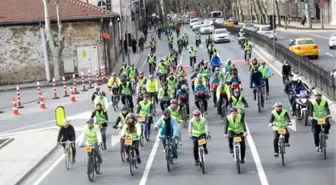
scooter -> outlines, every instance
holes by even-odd
[[[295,100],[295,110],[296,108],[295,114],[304,125],[307,126],[308,124],[308,111],[309,101],[309,97],[306,90],[302,90],[301,92],[300,90],[300,94],[297,94]]]

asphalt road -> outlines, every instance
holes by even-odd
[[[232,184],[269,185],[297,184],[316,185],[328,185],[335,184],[335,130],[333,126],[328,142],[328,159],[324,160],[320,153],[316,153],[313,144],[312,134],[309,127],[304,127],[298,122],[291,131],[291,147],[287,149],[286,158],[286,167],[282,166],[280,160],[273,157],[273,133],[268,124],[273,104],[278,101],[282,102],[289,111],[289,104],[283,89],[280,77],[276,73],[270,81],[270,95],[261,113],[257,113],[256,104],[252,97],[251,91],[248,87],[249,83],[248,65],[236,62],[240,77],[243,82],[244,88],[243,93],[250,106],[247,110],[246,119],[249,130],[246,158],[246,163],[242,165],[242,174],[237,174],[233,158],[229,153],[228,142],[223,136],[224,124],[216,113],[212,100],[209,100],[209,113],[207,117],[209,123],[212,138],[208,142],[209,154],[206,158],[206,174],[203,175],[199,167],[195,167],[192,152],[192,144],[187,135],[187,129],[183,129],[183,146],[178,149],[178,164],[174,165],[171,172],[167,172],[163,150],[161,143],[152,136],[151,141],[140,148],[142,163],[136,171],[136,175],[131,177],[128,164],[121,162],[119,152],[119,144],[107,150],[104,154],[101,169],[102,174],[97,176],[95,183],[101,184],[156,185],[186,184],[202,185],[210,182]],[[65,184],[80,185],[91,184],[88,180],[86,174],[86,153],[80,148],[77,153],[77,161],[69,172],[64,167],[63,161],[41,176],[41,182],[33,185],[52,185]],[[242,60],[243,53],[234,38],[231,43],[215,45],[222,59]],[[167,54],[168,50],[166,42],[158,41],[157,56]],[[208,58],[203,46],[198,53],[198,59],[203,58]],[[186,66],[190,63],[185,50],[181,63]],[[195,110],[194,98],[190,98],[191,110]],[[192,44],[194,39],[191,31],[186,29]],[[109,127],[107,131],[108,136],[117,132]],[[110,112],[111,119],[116,118],[116,113]]]
[[[319,55],[319,59],[317,60],[311,60],[315,63],[320,65],[325,69],[330,70],[336,67],[336,50],[329,49],[329,39],[334,31],[309,31],[311,32],[303,31],[283,31],[277,30],[278,42],[285,46],[285,47],[289,47],[290,39],[294,40],[295,39],[301,37],[306,37],[313,38],[316,43],[319,47],[320,52]]]

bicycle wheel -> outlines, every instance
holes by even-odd
[[[68,149],[67,148],[65,155],[65,165],[67,170],[71,169],[70,168],[71,160],[69,157],[70,157]]]
[[[141,134],[142,132],[140,139],[140,146],[143,147],[144,145],[144,137],[145,133],[144,132],[144,128],[142,124],[141,126]]]
[[[94,161],[95,166],[95,170],[96,174],[100,174],[100,163],[97,162],[98,160],[97,156],[95,154],[95,161],[94,159],[95,163]]]
[[[171,151],[168,145],[165,147],[166,159],[167,169],[169,173],[171,170]]]
[[[121,147],[123,147],[120,152],[120,154],[122,162],[125,162],[126,160],[126,154],[124,146]]]
[[[261,103],[260,96],[260,92],[258,92],[257,95],[257,100],[258,112],[261,112]]]
[[[202,168],[202,172],[204,175],[205,171],[204,156],[204,149],[202,149],[204,148],[200,149],[199,154],[200,154],[199,159],[200,157],[200,167]]]
[[[87,166],[87,173],[89,181],[92,182],[94,181],[95,172],[94,167],[94,160],[92,156],[91,157],[92,153],[89,157],[88,163]]]
[[[132,152],[133,148],[132,150],[130,147],[128,156],[129,162],[130,172],[133,177],[134,175],[134,169],[135,171],[134,167],[134,163],[133,165],[134,161],[135,163],[134,158],[133,154],[135,154]]]
[[[150,137],[150,131],[148,125],[149,124],[147,119],[147,125],[145,127],[145,137],[146,141],[149,141]]]
[[[187,116],[186,105],[183,105],[182,109],[183,121],[183,127],[186,128],[188,127],[188,122],[187,124],[188,119],[187,121]]]
[[[285,164],[285,160],[284,155],[285,151],[284,153],[285,150],[284,149],[285,145],[283,140],[281,140],[279,144],[280,153],[283,167]]]
[[[240,174],[241,170],[240,169],[240,152],[239,147],[236,147],[235,149],[235,153],[234,151],[236,165],[238,174]]]
[[[202,115],[203,117],[204,115],[204,106],[203,101],[199,101],[200,110]]]
[[[323,131],[325,130],[321,131],[321,145],[322,150],[324,157],[325,161],[327,158],[326,147],[326,143],[325,134],[323,133],[322,132],[325,132]]]
[[[225,118],[226,114],[225,100],[224,102],[223,100],[221,107],[221,117],[224,118]]]

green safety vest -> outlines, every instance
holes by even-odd
[[[185,41],[188,41],[188,36],[184,35],[183,38]]]
[[[190,57],[195,57],[196,55],[196,51],[193,49],[192,49],[189,51]]]
[[[126,127],[125,133],[126,137],[131,137],[129,138],[133,139],[137,138],[137,130],[142,128],[141,127],[137,122],[135,125],[135,129],[136,128],[134,132],[129,132],[131,131],[127,128]]]
[[[234,106],[240,109],[244,109],[244,105],[242,100],[243,98],[243,97],[241,94],[238,99],[234,96],[230,97],[232,98],[232,102],[233,106]]]
[[[280,114],[278,114],[275,109],[274,111],[273,109],[272,113],[274,117],[273,125],[274,124],[276,125],[274,126],[273,126],[273,130],[279,130],[277,129],[284,127],[280,125],[282,125],[286,124],[285,115],[287,111],[284,109],[283,108]]]
[[[206,121],[204,117],[201,117],[199,121],[196,120],[196,118],[192,118],[191,122],[192,124],[192,136],[198,137],[203,134],[207,134],[205,132],[205,121]]]
[[[96,97],[98,98],[98,102],[97,100],[96,105],[99,103],[101,104],[103,110],[104,108],[105,110],[106,105],[105,107],[105,98],[107,97],[99,98],[101,97]]]
[[[179,77],[184,76],[184,71],[179,69],[177,72],[177,76]]]
[[[98,112],[97,110],[95,114],[96,119],[96,123],[101,123],[105,122],[106,118],[105,119],[104,111]]]
[[[135,78],[137,76],[136,69],[137,68],[130,68],[129,73],[129,77],[131,78]]]
[[[215,48],[213,47],[209,47],[209,50],[208,48],[209,53],[214,53],[215,52]]]
[[[171,43],[173,41],[173,37],[172,36],[168,36],[168,43]]]
[[[157,44],[156,43],[155,40],[152,40],[151,43],[153,45]]]
[[[94,144],[98,141],[97,136],[97,132],[99,128],[99,126],[98,125],[94,125],[92,129],[90,130],[87,126],[85,129],[85,136],[88,143],[92,145],[93,144]]]
[[[169,89],[166,90],[162,88],[161,89],[163,92],[163,98],[170,98],[169,93]]]
[[[153,80],[149,80],[147,83],[147,92],[156,92],[157,82],[154,78]]]
[[[249,51],[252,50],[252,45],[249,43],[244,43],[244,49],[245,51]]]
[[[311,101],[313,106],[313,117],[316,117],[318,119],[323,119],[327,117],[327,115],[325,107],[327,101],[325,99],[321,99],[321,101],[319,105],[316,100],[317,99],[315,99]]]
[[[138,104],[140,104],[140,116],[146,116],[146,117],[150,115],[150,107],[152,103],[149,101],[145,104],[144,101],[142,101]]]
[[[255,68],[259,68],[259,65],[258,64],[254,65],[255,64],[250,64],[251,68],[251,70],[254,70]]]
[[[148,55],[148,59],[149,63],[154,63],[155,61],[155,56],[154,55],[150,55],[149,57]]]
[[[226,79],[227,82],[231,81],[232,77],[232,74],[228,73]]]
[[[180,112],[180,107],[176,107],[178,108],[174,111],[169,105],[168,109],[170,112],[171,117],[175,119],[176,121],[180,120],[180,113],[179,110]]]
[[[126,119],[126,115],[125,117],[122,113],[119,113],[120,120],[119,125],[120,123],[120,127],[123,127],[124,124]]]
[[[241,122],[241,118],[242,118],[240,114],[237,114],[237,116],[235,120],[233,120],[233,118],[231,114],[227,116],[228,122],[229,122],[228,131],[231,131],[237,134],[242,133],[244,130]]]
[[[159,73],[165,74],[166,72],[167,74],[167,69],[165,65],[161,63],[159,65]]]
[[[126,82],[126,86],[125,84],[122,84],[122,94],[129,95],[131,95],[130,82]]]
[[[138,82],[140,85],[141,86],[145,85],[146,79],[144,76],[143,78],[139,79]]]
[[[168,84],[168,89],[170,90],[174,88],[176,86],[177,80],[176,78],[170,79],[168,76],[167,80]]]
[[[203,69],[202,73],[204,77],[208,77],[209,75],[209,68],[205,69]]]
[[[127,74],[129,70],[129,66],[124,67],[123,65],[122,70],[123,74]]]
[[[268,69],[270,69],[266,66],[264,67],[260,66],[258,70],[262,73],[263,77],[266,78],[268,77]]]

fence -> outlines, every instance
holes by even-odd
[[[275,57],[281,62],[287,60],[292,67],[294,72],[299,75],[304,77],[312,86],[316,87],[322,91],[329,98],[336,101],[336,86],[334,74],[332,72],[322,68],[321,66],[317,65],[308,59],[304,57],[298,56],[293,53],[289,51],[289,49],[279,43],[275,43]],[[255,32],[247,30],[244,30],[245,34],[245,37],[268,51],[270,53],[274,53],[273,46],[273,40],[265,36],[259,34]],[[233,35],[238,35],[240,28],[235,27],[233,28],[225,27]],[[214,28],[223,28],[224,26],[216,24]]]

